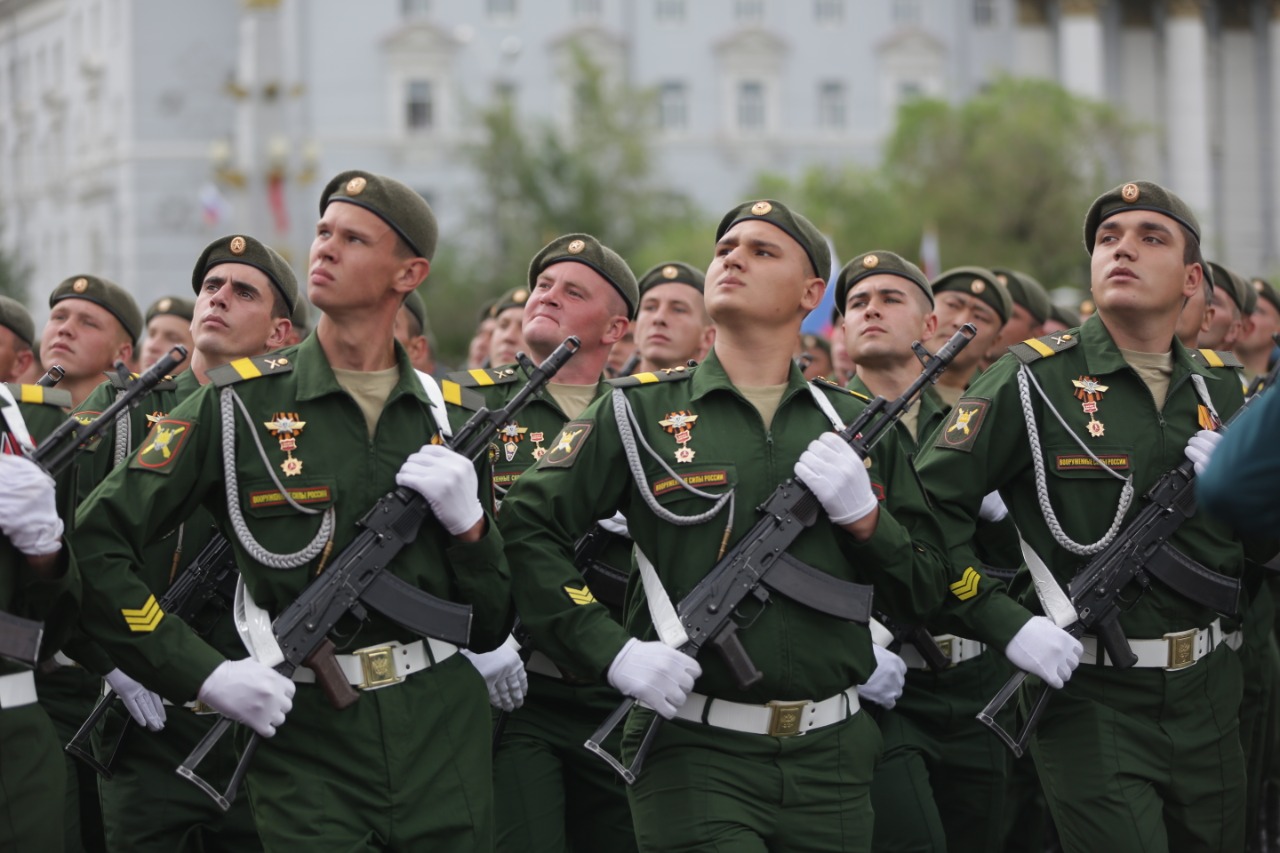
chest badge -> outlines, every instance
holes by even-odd
[[[511,462],[517,453],[519,445],[525,438],[528,428],[519,426],[517,422],[511,421],[501,426],[497,431],[503,442],[503,450],[506,462]]]
[[[1072,382],[1075,389],[1074,395],[1082,404],[1082,410],[1090,416],[1086,428],[1090,436],[1095,438],[1102,437],[1105,432],[1105,425],[1095,417],[1098,410],[1098,404],[1102,398],[1104,393],[1109,390],[1109,386],[1101,385],[1095,377],[1082,376]]]
[[[699,416],[683,410],[667,414],[659,423],[667,433],[672,435],[678,446],[675,452],[675,462],[680,463],[691,463],[697,453],[688,445],[691,440],[691,432],[697,421]]]
[[[531,452],[532,456],[535,461],[539,460],[546,454],[547,450],[540,445],[545,439],[545,434],[541,431],[530,433],[529,437],[535,444],[534,448]]]
[[[286,476],[296,476],[302,474],[303,462],[293,456],[293,451],[297,449],[297,437],[306,425],[305,421],[300,420],[297,412],[277,412],[272,421],[264,422],[264,426],[269,430],[272,436],[278,439],[281,450],[286,453],[286,458],[281,464],[281,469]]]

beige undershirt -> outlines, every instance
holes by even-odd
[[[1172,352],[1160,353],[1147,353],[1121,349],[1121,353],[1126,362],[1136,371],[1150,390],[1158,411],[1163,409],[1171,379],[1173,357]]]
[[[782,396],[787,386],[787,382],[782,384],[756,387],[738,386],[738,390],[758,411],[767,430],[771,428],[772,420],[780,403]]]
[[[921,399],[917,396],[904,412],[901,417],[901,423],[906,426],[913,440],[918,440],[918,424],[921,405]]]
[[[597,385],[582,385],[555,383],[548,383],[548,390],[555,402],[570,420],[576,419],[590,404],[595,398]]]
[[[964,393],[965,389],[938,384],[933,387],[943,399],[949,409],[954,409],[959,402]]]
[[[373,438],[378,420],[388,398],[399,378],[399,366],[394,366],[384,370],[365,372],[333,368],[333,372],[338,383],[355,401],[360,408],[365,418],[369,436]]]

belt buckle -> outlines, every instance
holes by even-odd
[[[795,702],[785,702],[774,700],[768,703],[771,713],[767,734],[776,737],[787,737],[802,734],[801,725],[803,718],[803,712],[810,702],[806,700]]]
[[[1167,633],[1163,635],[1168,645],[1167,671],[1177,671],[1190,667],[1196,663],[1195,652],[1195,641],[1199,630],[1194,628],[1184,631]]]
[[[201,700],[197,699],[187,706],[194,715],[205,715],[221,713]]]
[[[401,682],[403,679],[396,674],[394,655],[394,648],[391,644],[357,650],[353,653],[360,659],[363,680],[357,687],[362,690],[372,690]]]
[[[934,639],[943,656],[947,658],[948,662],[948,667],[955,665],[955,660],[953,654],[953,638],[948,638],[940,640]]]

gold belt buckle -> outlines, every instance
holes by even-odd
[[[774,700],[767,704],[772,710],[767,734],[776,737],[787,737],[801,734],[801,724],[803,720],[803,712],[810,703],[806,701],[792,702],[785,702]]]
[[[401,682],[403,679],[397,675],[394,657],[394,648],[389,645],[356,650],[354,654],[359,657],[364,680],[357,686],[363,690],[371,690]]]
[[[1195,664],[1195,641],[1199,630],[1194,628],[1185,631],[1166,633],[1163,637],[1168,645],[1168,656],[1166,670],[1175,671],[1187,668]]]
[[[218,711],[202,701],[197,699],[188,707],[191,712],[196,715],[205,715],[219,713]]]
[[[953,654],[953,637],[940,640],[935,640],[941,652],[948,660],[948,667],[955,665]]]

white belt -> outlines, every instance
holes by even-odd
[[[25,671],[8,675],[0,676],[0,709],[10,709],[33,704],[37,702],[37,695],[33,671]]]
[[[785,701],[775,700],[765,705],[743,704],[692,693],[675,714],[676,719],[747,733],[783,737],[803,735],[812,730],[842,722],[859,711],[859,702],[856,687],[851,687],[844,691],[821,701]]]
[[[1239,631],[1224,634],[1219,619],[1215,619],[1207,628],[1166,633],[1162,638],[1150,639],[1129,639],[1128,642],[1138,660],[1135,666],[1145,668],[1162,668],[1169,671],[1176,671],[1190,667],[1213,651],[1217,646],[1225,644],[1233,648],[1239,648],[1241,640]],[[1081,638],[1084,649],[1081,659],[1081,663],[1115,666],[1114,662],[1105,656],[1105,647],[1099,656],[1099,640],[1090,634]]]
[[[986,645],[978,641],[949,634],[934,635],[933,639],[945,657],[949,658],[951,666],[976,658],[986,650]],[[914,644],[907,642],[902,645],[899,655],[910,669],[929,669],[930,667]]]
[[[388,644],[360,649],[349,655],[335,655],[338,665],[349,684],[364,690],[372,690],[399,683],[407,676],[428,668],[445,660],[458,652],[458,647],[443,641],[429,638],[406,645],[393,642]],[[315,683],[315,673],[307,667],[301,667],[293,673],[292,679],[298,683]]]

